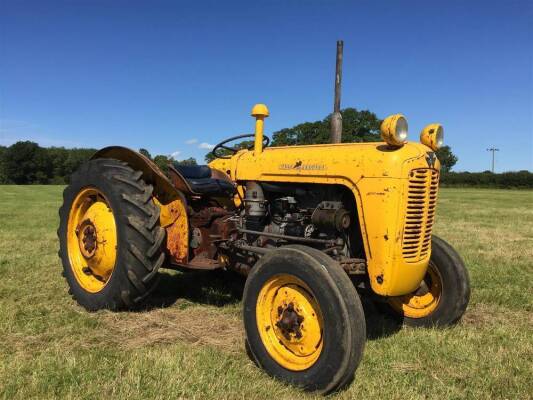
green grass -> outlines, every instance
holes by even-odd
[[[201,399],[272,399],[315,398],[271,379],[250,362],[244,351],[240,311],[241,282],[230,282],[219,274],[165,274],[151,307],[143,312],[117,313],[104,312],[87,313],[70,298],[60,272],[56,231],[62,186],[0,186],[0,395],[4,398],[32,398]],[[532,314],[533,242],[533,192],[472,189],[442,189],[435,232],[456,246],[470,270],[472,290],[471,303],[463,321],[455,327],[445,330],[396,328],[390,321],[368,311],[370,337],[355,382],[345,391],[332,397],[344,399],[411,399],[474,398],[529,399],[533,393],[533,318]]]

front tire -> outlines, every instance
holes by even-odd
[[[305,246],[293,245],[277,249],[262,257],[254,267],[247,279],[244,291],[244,322],[248,349],[255,363],[272,376],[310,391],[318,391],[324,394],[340,389],[351,382],[362,356],[366,335],[365,319],[360,300],[350,280],[339,264],[319,251]]]
[[[156,286],[158,279],[158,271],[164,261],[164,253],[162,249],[165,233],[159,222],[159,209],[153,202],[152,197],[153,187],[144,182],[139,171],[135,171],[125,163],[114,159],[96,159],[83,164],[77,172],[73,174],[70,185],[63,192],[64,202],[59,211],[60,223],[58,234],[60,245],[59,255],[63,265],[63,274],[69,286],[69,292],[80,305],[91,311],[102,309],[116,310],[133,308],[141,303]]]
[[[385,306],[386,311],[403,320],[404,325],[418,327],[445,327],[455,324],[462,316],[466,310],[470,296],[470,286],[468,272],[461,258],[454,248],[442,239],[433,234],[432,241],[432,251],[427,274],[419,289],[409,295],[389,298]]]

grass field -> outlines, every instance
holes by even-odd
[[[62,186],[0,186],[0,395],[7,399],[50,398],[177,399],[277,399],[315,398],[271,379],[250,362],[244,351],[240,311],[241,282],[230,283],[219,274],[189,274],[165,273],[152,305],[144,311],[131,313],[86,312],[71,299],[61,276],[56,233]],[[471,303],[461,323],[452,329],[442,330],[400,328],[367,306],[369,336],[364,356],[355,381],[347,390],[332,397],[342,399],[437,399],[470,398],[527,399],[533,397],[533,191],[443,189],[440,197],[436,233],[451,242],[461,253],[469,269],[472,288]]]

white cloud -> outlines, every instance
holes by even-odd
[[[182,152],[178,150],[176,151],[172,153],[171,152],[171,157],[175,159],[177,159],[181,153]]]
[[[199,150],[200,149],[205,149],[210,150],[214,148],[214,145],[206,142],[203,142],[198,145]]]
[[[198,139],[194,138],[187,140],[185,143],[189,145],[196,144],[198,141]]]

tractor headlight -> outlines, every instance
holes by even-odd
[[[443,145],[444,131],[442,125],[437,123],[431,124],[426,126],[422,131],[420,135],[420,141],[425,145],[431,148],[432,150],[437,151]]]
[[[402,146],[405,142],[407,138],[408,124],[406,118],[401,114],[396,114],[388,117],[384,119],[380,127],[382,139],[392,146]]]

